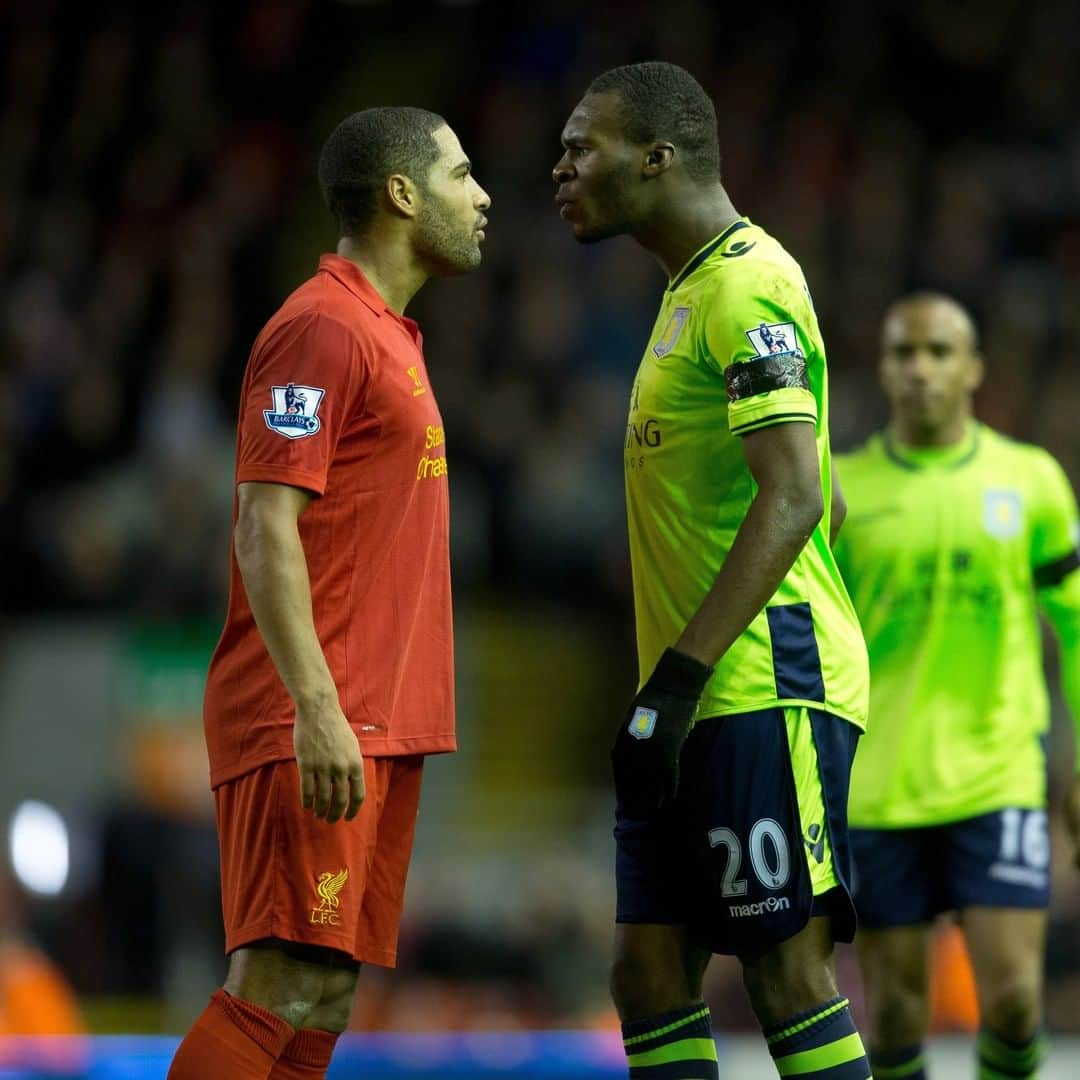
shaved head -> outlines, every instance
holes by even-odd
[[[916,312],[946,328],[958,344],[962,343],[972,352],[977,353],[979,348],[977,326],[969,311],[957,301],[944,293],[929,291],[920,291],[908,295],[896,301],[888,308],[883,321],[883,338],[888,339],[891,323],[896,319],[905,320]]]

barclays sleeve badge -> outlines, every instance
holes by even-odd
[[[273,408],[264,410],[264,418],[268,428],[289,439],[297,439],[316,434],[322,428],[317,412],[325,393],[325,389],[291,383],[271,387]]]
[[[629,732],[635,739],[644,740],[650,738],[655,730],[658,715],[657,710],[638,706],[635,710],[629,725]]]
[[[744,331],[758,357],[795,353],[800,355],[794,323],[767,324],[762,322],[757,327]]]

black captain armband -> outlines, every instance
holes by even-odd
[[[1058,585],[1075,570],[1080,567],[1080,552],[1074,549],[1063,557],[1035,568],[1033,572],[1033,578],[1035,585],[1039,588],[1050,588]]]
[[[792,388],[809,390],[809,385],[805,359],[801,352],[794,350],[731,364],[725,374],[729,403],[781,389]]]

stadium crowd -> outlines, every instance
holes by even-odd
[[[0,497],[6,633],[19,633],[19,619],[99,614],[141,624],[219,622],[224,609],[235,404],[250,341],[280,300],[335,242],[314,181],[316,148],[339,117],[374,103],[413,103],[438,110],[453,124],[493,200],[483,270],[420,296],[414,308],[449,438],[456,596],[461,609],[483,600],[523,612],[542,602],[601,617],[626,615],[629,591],[620,456],[629,383],[664,283],[658,268],[628,242],[577,249],[558,222],[550,177],[563,119],[594,72],[623,61],[661,56],[689,67],[718,101],[725,182],[737,206],[779,238],[806,269],[829,353],[834,443],[849,448],[884,417],[875,371],[879,316],[890,299],[913,286],[941,288],[969,305],[979,320],[989,375],[977,401],[982,419],[1051,450],[1080,488],[1080,95],[1076,23],[1067,0],[965,4],[804,5],[743,11],[741,26],[705,0],[591,4],[584,13],[559,5],[440,4],[405,25],[392,5],[255,0],[229,5],[78,5],[42,0],[0,7],[0,386],[9,409],[0,431]],[[393,994],[426,993],[431,1013],[460,1024],[463,980],[476,988],[471,1017],[534,1025],[609,1021],[603,984],[609,900],[588,866],[572,865],[566,887],[534,879],[494,932],[482,906],[418,900],[407,919],[404,958],[411,981],[364,998],[358,1023],[399,1024]],[[1077,1026],[1067,1004],[1080,982],[1080,888],[1062,865],[1054,911],[1048,1001],[1052,1026]],[[75,977],[81,992],[161,990],[153,943],[130,953],[131,971],[83,964]],[[454,894],[420,866],[411,898]],[[1068,775],[1069,736],[1053,742],[1054,774]],[[217,917],[212,856],[203,896],[210,926]],[[713,993],[734,1002],[722,968]],[[205,821],[167,825],[207,836]],[[591,750],[606,754],[602,723]]]

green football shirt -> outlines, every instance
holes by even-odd
[[[888,432],[873,437],[857,452],[837,458],[838,470],[850,512],[837,540],[836,555],[864,629],[871,666],[871,723],[855,757],[849,814],[851,824],[864,827],[918,827],[958,820],[1007,807],[1038,808],[1046,804],[1043,738],[1048,726],[1048,697],[1043,672],[1036,599],[1043,599],[1075,667],[1080,588],[1076,551],[1077,511],[1071,487],[1055,460],[1041,449],[1014,441],[973,422],[961,443],[946,448],[914,450],[897,446]]]
[[[758,710],[782,705],[807,705],[832,712],[862,726],[867,713],[868,669],[863,637],[828,542],[831,480],[825,352],[806,284],[798,264],[762,229],[742,218],[699,251],[669,285],[632,388],[624,451],[627,508],[641,683],[647,679],[665,648],[674,644],[712,586],[757,490],[738,437],[781,422],[814,423],[826,514],[769,603],[719,661],[699,704],[698,717]]]

